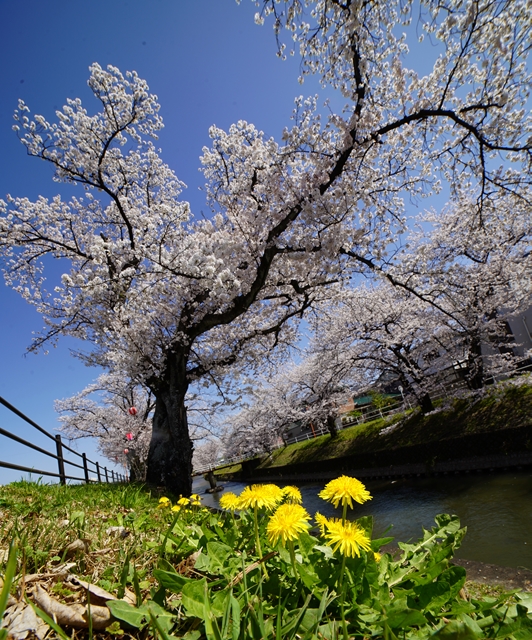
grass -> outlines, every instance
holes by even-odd
[[[18,549],[18,564],[15,591],[19,590],[29,576],[38,576],[31,581],[40,581],[39,576],[49,576],[65,563],[71,563],[70,571],[79,579],[98,586],[117,596],[126,589],[138,589],[143,596],[149,595],[155,583],[151,573],[159,561],[162,533],[168,528],[169,514],[158,509],[158,499],[141,486],[100,484],[63,486],[22,481],[0,487],[0,565],[6,563],[10,544],[14,541]],[[81,590],[58,578],[48,590],[56,597],[69,604],[77,603]]]
[[[169,508],[159,509],[159,496],[140,485],[107,485],[103,484],[63,486],[22,481],[0,487],[0,572],[9,583],[8,551],[13,542],[19,550],[11,592],[23,607],[25,600],[35,601],[37,589],[42,589],[58,602],[72,609],[76,606],[99,606],[93,589],[89,598],[80,580],[101,588],[118,598],[127,597],[131,603],[160,603],[175,611],[182,605],[178,590],[168,596],[161,595],[160,574],[168,575],[173,580],[186,580],[180,576],[203,577],[195,572],[193,547],[181,547],[177,538],[171,532],[177,517]],[[116,621],[104,631],[75,628],[48,617],[48,624],[54,630],[46,638],[60,637],[64,640],[107,640],[112,637],[142,640],[152,637],[168,640],[169,634],[151,632],[149,628],[135,629]],[[502,588],[467,582],[466,589],[467,598],[490,597],[498,598],[503,592]],[[204,510],[209,536],[217,540],[221,517]],[[182,529],[198,535],[199,528],[193,520],[179,514],[180,519],[185,518]],[[183,637],[198,640],[200,635],[193,631]],[[215,550],[225,545],[209,541]]]
[[[532,420],[532,385],[524,384],[517,386],[510,383],[502,383],[488,389],[483,397],[473,396],[446,401],[437,412],[425,416],[418,411],[377,420],[343,429],[336,438],[326,435],[289,445],[275,451],[261,463],[260,468],[281,467],[285,465],[316,462],[353,455],[393,449],[483,433],[487,434],[506,429],[514,429],[531,426]],[[387,433],[381,433],[383,429],[397,423],[396,428]]]

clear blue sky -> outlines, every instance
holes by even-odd
[[[225,128],[242,118],[277,138],[288,123],[295,95],[314,93],[319,89],[313,81],[298,85],[298,62],[294,58],[282,63],[275,55],[276,46],[271,24],[259,27],[254,24],[255,5],[246,0],[239,6],[232,0],[94,0],[88,3],[75,3],[70,0],[0,0],[0,22],[3,26],[0,42],[0,147],[1,151],[0,196],[51,197],[65,189],[51,180],[52,170],[46,163],[29,157],[11,129],[17,100],[21,97],[32,111],[53,120],[55,110],[61,108],[67,98],[80,97],[91,113],[98,108],[87,86],[88,66],[93,62],[118,66],[122,71],[135,70],[149,82],[150,90],[159,96],[165,125],[159,140],[164,159],[189,187],[184,195],[197,215],[205,208],[199,191],[203,179],[198,170],[202,146],[208,144],[208,127],[213,124]],[[0,282],[0,395],[50,432],[58,426],[53,400],[68,397],[81,390],[97,376],[97,371],[85,367],[70,355],[69,348],[77,345],[64,339],[49,355],[24,354],[34,331],[39,331],[43,323],[35,310]],[[0,436],[0,460],[53,471],[55,462]],[[0,426],[47,448],[51,443],[0,405]],[[20,479],[22,472],[0,469],[0,484]],[[95,443],[85,441],[79,448],[95,459]]]

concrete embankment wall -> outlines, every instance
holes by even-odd
[[[342,474],[352,475],[362,479],[433,475],[523,467],[532,465],[532,428],[525,427],[516,429],[503,429],[497,432],[467,435],[455,438],[398,448],[352,455],[334,459],[309,461],[292,465],[261,468],[251,464],[243,466],[243,477],[249,481],[260,482],[270,482],[276,479],[286,481],[327,480]]]

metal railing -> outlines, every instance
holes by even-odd
[[[348,417],[337,424],[338,431],[354,426],[366,424],[374,420],[411,410],[416,403],[413,397],[404,397],[400,400],[380,409],[373,406],[371,410],[360,410],[361,415]],[[441,383],[437,384],[430,397],[434,401],[452,397],[458,392],[468,390],[464,381],[455,380],[446,384]],[[314,427],[307,432],[286,438],[273,448],[276,449],[299,442],[312,439],[330,433],[326,427]],[[491,374],[491,384],[497,384],[513,377],[531,373],[531,365],[527,363],[519,367]],[[234,465],[249,459],[249,455],[245,457],[236,455],[229,459],[224,459],[223,467]],[[210,469],[220,469],[218,465],[214,464],[194,471],[198,474],[204,473]],[[532,374],[530,380],[532,381]]]
[[[16,435],[0,427],[0,435],[8,438],[51,458],[57,460],[58,473],[28,467],[0,460],[0,467],[58,478],[63,486],[67,480],[81,481],[86,483],[95,482],[126,482],[126,477],[113,470],[109,471],[106,467],[101,467],[99,463],[88,459],[85,453],[80,453],[63,443],[60,435],[52,435],[0,396],[0,404],[16,415],[55,443],[55,453],[51,452]],[[83,471],[83,477],[67,475],[65,465],[69,465]],[[64,449],[81,458],[80,463],[65,459],[63,454]],[[96,474],[95,478],[90,478],[90,473]],[[89,468],[90,464],[94,468]]]

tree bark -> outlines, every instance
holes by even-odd
[[[478,333],[474,333],[471,337],[469,343],[469,349],[467,365],[468,365],[467,374],[467,383],[470,389],[475,390],[483,389],[484,383],[484,365],[482,355],[482,351],[480,335]]]
[[[338,429],[336,423],[336,419],[334,415],[328,415],[327,418],[327,427],[330,434],[333,438],[337,436],[338,434]]]
[[[189,435],[185,397],[188,387],[186,371],[186,357],[182,354],[177,355],[173,353],[167,358],[166,367],[162,377],[150,385],[156,398],[155,410],[152,429],[152,437],[148,456],[146,480],[150,484],[164,487],[176,496],[190,496],[192,492],[192,442]]]
[[[434,410],[434,406],[432,402],[431,398],[428,392],[427,392],[423,394],[419,400],[420,406],[421,409],[423,414],[429,413],[430,412]]]

